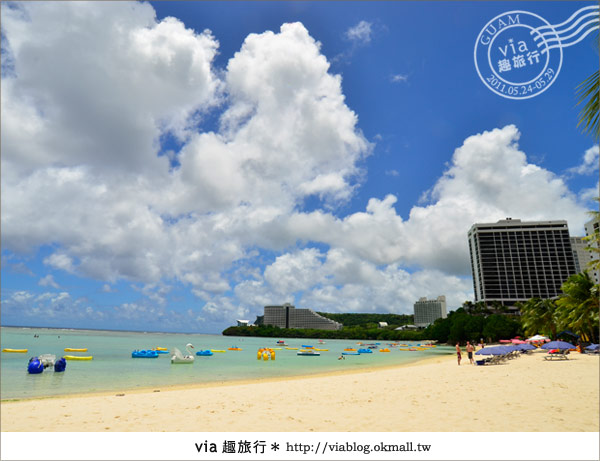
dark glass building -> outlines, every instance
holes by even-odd
[[[475,296],[475,302],[482,301],[489,305],[493,300],[512,307],[517,301],[525,301],[535,297],[546,299],[554,298],[561,293],[560,287],[567,278],[576,273],[576,267],[567,222],[563,221],[548,221],[522,222],[518,219],[507,218],[496,223],[474,224],[468,232],[468,237]]]

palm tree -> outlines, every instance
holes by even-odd
[[[587,272],[574,275],[568,278],[561,287],[563,293],[556,303],[559,308],[558,316],[567,328],[571,329],[576,333],[588,336],[592,341],[597,339],[597,331],[599,319],[599,315],[600,303],[598,295],[598,286],[594,284]]]
[[[553,339],[556,337],[559,324],[559,320],[557,316],[557,305],[553,300],[549,299],[533,298],[523,303],[517,303],[521,313],[521,320],[524,332],[527,336],[539,333],[550,335]]]
[[[579,98],[577,105],[582,105],[577,126],[583,125],[583,131],[588,133],[597,140],[600,136],[599,109],[600,74],[598,70],[592,74],[578,86],[576,91]]]
[[[597,141],[600,135],[599,111],[600,75],[598,70],[593,73],[576,88],[576,92],[579,98],[577,104],[582,106],[579,116],[578,126],[583,125],[583,131],[588,133]],[[599,34],[595,34],[596,38],[594,42],[597,51],[599,49],[600,39]]]

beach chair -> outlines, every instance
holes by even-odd
[[[567,355],[569,354],[569,350],[558,350],[556,351],[551,351],[543,358],[546,360],[568,360],[568,359]]]

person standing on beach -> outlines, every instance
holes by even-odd
[[[474,365],[473,356],[474,348],[472,344],[471,345],[469,341],[467,341],[466,349],[470,363]]]
[[[461,351],[459,343],[456,343],[456,348],[458,364],[460,367],[461,359]]]

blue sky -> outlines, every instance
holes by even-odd
[[[568,219],[571,235],[580,235],[598,190],[598,142],[578,129],[575,87],[599,67],[595,32],[562,51],[562,66],[550,88],[532,98],[515,100],[496,95],[480,79],[474,64],[474,46],[479,33],[491,19],[512,9],[533,13],[557,26],[590,2],[183,2],[43,2],[2,4],[2,325],[21,325],[217,333],[240,318],[254,320],[265,305],[287,302],[321,311],[410,313],[418,297],[446,295],[452,310],[473,297],[466,234],[474,222],[494,222],[508,216],[524,219]]]

